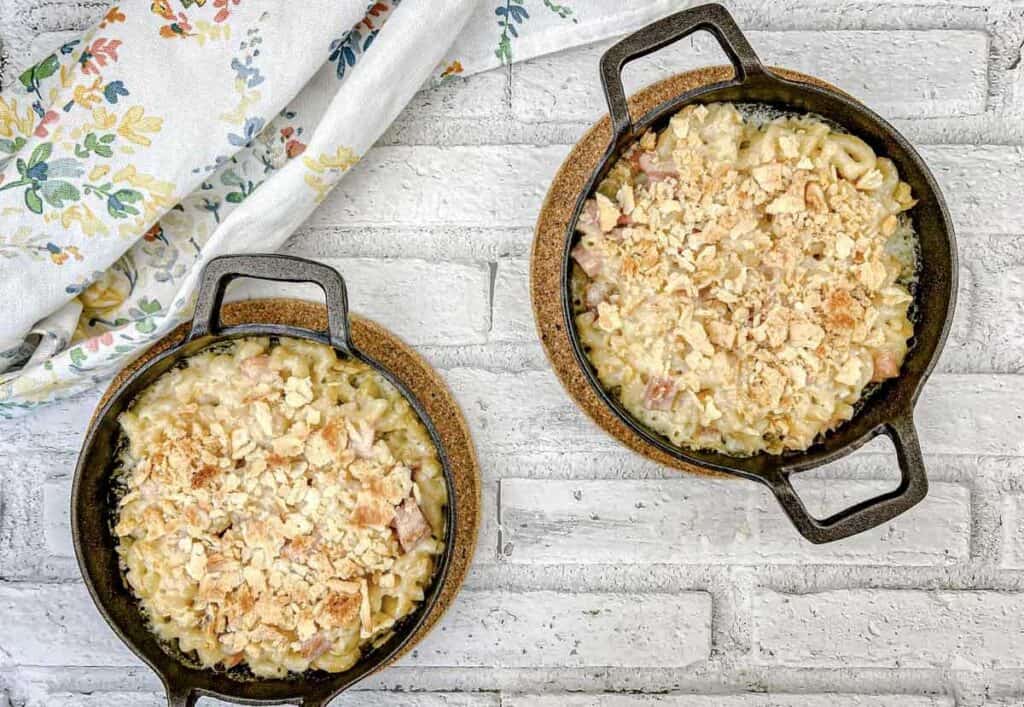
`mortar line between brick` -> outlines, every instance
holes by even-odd
[[[495,293],[498,264],[495,260],[491,260],[487,262],[489,279],[488,300],[488,312],[489,312],[487,333],[490,334],[494,328],[495,302]]]
[[[496,485],[496,517],[495,521],[497,525],[496,533],[497,537],[497,545],[495,555],[495,562],[500,561],[503,555],[503,538],[502,515],[502,483],[503,479],[498,479]]]

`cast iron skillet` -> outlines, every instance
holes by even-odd
[[[825,543],[851,536],[886,522],[921,501],[927,493],[927,478],[913,419],[913,407],[945,341],[954,310],[957,279],[957,261],[954,235],[947,209],[934,178],[914,148],[882,118],[848,96],[818,86],[790,81],[771,72],[762,64],[728,12],[721,5],[709,4],[678,12],[637,31],[610,48],[600,60],[600,74],[609,109],[613,138],[599,165],[580,194],[565,237],[562,261],[562,302],[564,322],[578,362],[594,390],[619,419],[652,446],[685,463],[758,481],[770,488],[799,532],[813,543]],[[877,153],[893,160],[903,180],[909,183],[919,203],[910,211],[919,239],[919,283],[915,296],[915,331],[911,348],[898,377],[885,382],[865,400],[854,417],[804,452],[781,455],[761,454],[743,459],[718,453],[683,450],[639,422],[603,388],[585,354],[574,321],[571,285],[572,262],[570,252],[578,239],[575,226],[583,205],[626,148],[647,130],[664,128],[669,118],[688,103],[757,102],[792,111],[816,113],[839,124],[871,145]],[[668,100],[636,121],[631,118],[620,74],[624,64],[686,37],[700,29],[713,34],[729,58],[736,74],[731,80],[704,86]],[[824,519],[812,517],[790,483],[790,475],[837,460],[880,434],[888,435],[894,443],[902,480],[895,490],[857,504]]]
[[[335,696],[392,659],[405,646],[435,604],[450,563],[456,513],[450,465],[437,432],[421,404],[395,376],[354,347],[350,337],[345,283],[339,273],[323,264],[283,255],[245,255],[213,258],[202,273],[191,332],[180,343],[153,358],[123,382],[92,419],[76,469],[72,495],[72,530],[77,559],[84,579],[97,608],[117,635],[159,675],[167,690],[169,707],[192,707],[200,696],[211,696],[251,705],[295,703],[308,707],[323,707]],[[423,602],[398,625],[393,636],[386,643],[363,656],[350,670],[338,674],[312,670],[295,679],[257,679],[245,670],[233,669],[227,674],[189,665],[182,655],[164,647],[148,629],[135,599],[123,579],[111,530],[111,472],[119,439],[118,415],[128,407],[139,392],[185,358],[213,344],[240,337],[266,335],[307,339],[332,346],[339,355],[356,358],[377,370],[404,394],[430,433],[442,463],[449,501],[446,512],[446,544]],[[238,276],[277,281],[316,283],[325,292],[329,327],[325,333],[291,326],[258,323],[221,327],[219,312],[227,284]]]

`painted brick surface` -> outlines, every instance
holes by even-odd
[[[951,707],[955,704],[951,698],[937,698],[906,695],[875,695],[871,696],[810,694],[795,695],[773,694],[715,695],[604,695],[513,695],[504,700],[503,707],[583,707],[599,703],[607,707],[810,707],[827,704],[833,707]]]
[[[80,584],[47,584],[13,583],[0,585],[0,612],[5,628],[0,634],[0,665],[20,664],[43,666],[113,666],[138,665],[139,661],[110,630],[95,607],[84,586]]]
[[[382,323],[411,344],[471,344],[485,342],[490,326],[490,309],[489,302],[490,274],[485,262],[431,262],[419,260],[390,259],[386,260],[357,258],[347,259],[321,258],[323,262],[332,266],[345,277],[350,306],[353,311]],[[323,301],[322,291],[315,285],[273,285],[251,280],[244,280],[229,288],[229,299],[262,296],[279,292],[319,302]]]
[[[328,197],[310,220],[312,227],[367,224],[382,226],[467,226],[532,227],[550,181],[569,149],[567,145],[453,146],[445,148],[421,145],[374,147]],[[920,151],[943,188],[957,229],[965,233],[1017,233],[1024,209],[1017,196],[1024,187],[1024,153],[1019,147],[1003,145],[922,145]]]
[[[539,147],[524,146],[472,147],[397,146],[373,148],[327,198],[311,219],[313,225],[357,224],[434,226],[447,224],[465,226],[532,226],[541,202],[556,168],[569,149],[565,145]]]
[[[928,565],[964,561],[969,553],[969,494],[966,488],[949,484],[934,484],[926,501],[900,519],[857,537],[818,548],[803,541],[780,513],[769,492],[753,484],[727,480],[683,478],[661,481],[565,481],[506,479],[501,482],[501,521],[505,561],[530,564],[629,564],[752,563]],[[811,481],[803,496],[831,496],[834,504],[846,505],[893,488],[890,482]]]
[[[1002,540],[1002,552],[1001,563],[1002,567],[1010,569],[1024,569],[1024,494],[1008,494],[1001,500]]]
[[[580,451],[615,448],[617,443],[602,432],[579,411],[563,391],[554,374],[548,371],[524,371],[512,373],[460,368],[448,371],[447,379],[465,411],[479,446],[485,449],[512,451],[518,449],[545,450],[575,449]],[[1008,375],[967,375],[937,374],[930,380],[916,409],[915,417],[923,447],[933,453],[959,454],[1019,455],[1024,453],[1024,400],[1020,395],[1024,378]]]
[[[957,670],[1022,669],[1024,660],[1024,594],[980,591],[863,590],[838,590],[797,595],[763,592],[754,598],[752,628],[757,662],[765,665],[848,668],[936,668]]]
[[[887,117],[942,116],[981,113],[986,105],[988,37],[982,32],[958,31],[890,32],[880,31],[789,31],[781,32],[753,32],[747,36],[763,62],[813,74],[837,85]],[[607,111],[595,66],[611,42],[603,43],[535,59],[514,67],[512,106],[515,117],[527,121],[567,121],[592,120]],[[668,75],[713,64],[728,63],[725,55],[711,36],[703,33],[631,64],[625,71],[627,89],[634,90]],[[921,63],[921,56],[939,56],[935,62]]]
[[[599,666],[680,668],[706,660],[710,651],[711,596],[703,593],[633,595],[580,593],[569,595],[553,592],[463,592],[442,625],[400,663],[413,666],[504,667],[577,667]]]

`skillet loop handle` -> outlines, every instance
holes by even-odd
[[[191,688],[171,687],[167,687],[167,695],[168,707],[195,707],[199,697]]]
[[[318,285],[325,294],[328,320],[327,336],[332,346],[346,353],[352,352],[349,324],[346,286],[342,277],[337,271],[327,265],[292,256],[273,254],[254,254],[221,256],[210,260],[201,274],[194,317],[188,341],[224,331],[220,318],[220,311],[227,285],[234,279],[244,277],[283,282],[309,282]]]
[[[789,479],[790,473],[783,470],[770,485],[777,499],[799,532],[812,543],[821,544],[843,539],[886,523],[920,502],[927,495],[928,483],[922,454],[912,417],[909,412],[884,425],[883,432],[893,440],[901,475],[900,485],[894,490],[856,504],[822,520],[812,517],[795,491]]]
[[[635,59],[645,56],[701,30],[712,33],[728,57],[735,71],[734,84],[743,84],[752,76],[767,73],[762,63],[728,11],[720,4],[706,4],[674,13],[643,28],[626,37],[607,50],[600,60],[600,75],[612,123],[614,144],[618,147],[633,137],[633,128],[621,75],[624,65]]]

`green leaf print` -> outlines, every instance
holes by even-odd
[[[43,203],[36,187],[32,187],[25,191],[25,204],[30,211],[36,214],[42,214],[43,210]]]
[[[0,153],[5,153],[9,155],[13,155],[19,151],[26,144],[26,140],[22,137],[18,137],[12,140],[10,139],[0,139]]]
[[[86,361],[86,356],[80,345],[79,347],[75,347],[69,350],[69,354],[73,366],[80,366]]]
[[[574,12],[572,8],[566,5],[561,5],[556,3],[552,0],[543,0],[544,5],[551,11],[557,14],[562,19],[567,19],[571,18],[574,23],[579,21],[573,17]]]
[[[116,218],[125,218],[129,215],[137,215],[140,213],[138,209],[130,205],[142,199],[142,194],[134,189],[125,189],[121,189],[108,196],[107,206],[109,214]]]
[[[35,76],[38,81],[53,75],[59,69],[59,61],[56,55],[54,54],[48,57],[37,65],[35,68]]]
[[[147,314],[156,314],[161,310],[161,306],[158,300],[152,300],[146,297],[142,297],[139,302],[139,309]]]
[[[502,64],[508,64],[512,62],[511,40],[507,34],[504,34],[500,37],[498,47],[495,53],[497,57]]]
[[[53,75],[59,69],[59,60],[54,53],[36,65],[26,70],[19,76],[19,80],[27,90],[38,93],[38,89],[40,81]]]
[[[33,151],[28,163],[28,170],[46,161],[51,156],[53,147],[52,143],[46,142],[37,146]]]
[[[55,208],[62,208],[65,201],[76,201],[80,199],[80,192],[75,186],[67,182],[55,180],[51,180],[43,183],[40,189],[47,204]]]
[[[75,154],[80,158],[86,159],[90,154],[95,154],[101,157],[109,158],[113,155],[113,151],[109,145],[114,141],[116,136],[112,134],[105,135],[101,137],[97,137],[96,133],[90,133],[87,134],[82,144],[75,145]]]

